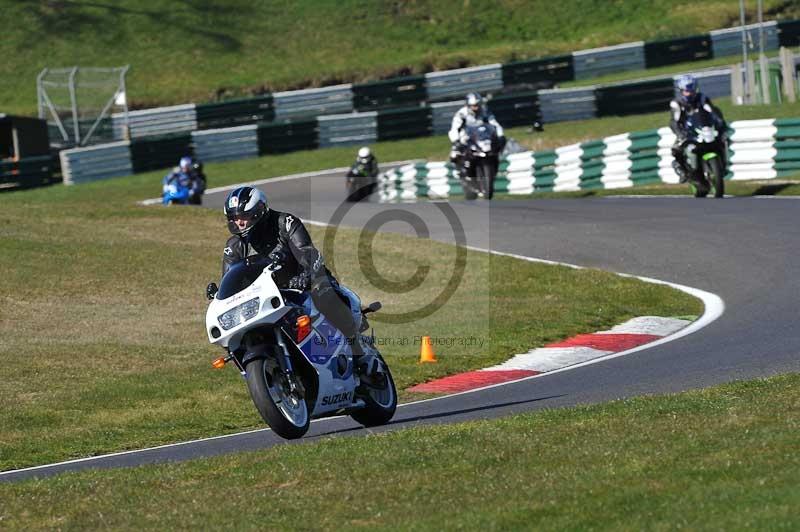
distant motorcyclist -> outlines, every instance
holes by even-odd
[[[224,249],[222,265],[223,276],[232,265],[252,255],[258,255],[280,263],[283,275],[288,281],[282,288],[287,288],[308,291],[316,307],[338,329],[343,333],[353,348],[354,362],[357,369],[362,375],[370,375],[380,366],[373,355],[365,355],[361,340],[360,327],[362,323],[360,300],[354,292],[341,285],[326,267],[322,256],[313,244],[311,238],[302,221],[296,216],[269,208],[266,195],[258,189],[245,186],[234,189],[226,198],[224,208],[228,229],[232,235],[228,240]],[[214,285],[210,284],[206,293],[211,299],[214,295]]]
[[[359,201],[367,197],[374,192],[377,186],[377,177],[379,172],[377,159],[368,147],[361,147],[358,152],[356,160],[348,171],[346,178],[347,197],[348,201]]]
[[[174,168],[164,179],[165,186],[175,182],[181,187],[185,187],[189,189],[188,203],[199,205],[202,201],[202,196],[206,188],[206,177],[203,171],[202,163],[195,161],[190,156],[185,156],[180,159],[178,166]]]
[[[727,144],[726,132],[727,126],[721,112],[706,95],[699,91],[697,79],[691,75],[687,74],[679,77],[675,84],[679,92],[678,96],[670,101],[670,118],[669,127],[677,137],[672,147],[672,154],[674,159],[672,165],[682,184],[690,179],[691,170],[686,155],[686,144],[688,133],[686,129],[686,120],[689,115],[702,109],[714,116],[719,123],[719,128],[723,137],[723,144]],[[700,165],[698,159],[692,166],[697,169]],[[727,158],[727,154],[723,154],[723,168]]]
[[[349,175],[354,176],[361,176],[374,178],[378,176],[379,171],[377,157],[371,152],[370,148],[365,146],[360,148],[355,161],[351,167]]]
[[[498,143],[498,153],[502,151],[506,143],[503,129],[492,113],[488,111],[484,105],[482,96],[476,92],[466,94],[465,105],[458,110],[453,117],[448,135],[452,145],[449,159],[456,165],[459,174],[463,169],[464,154],[468,140],[465,131],[468,126],[478,125],[483,122],[488,123],[495,127]]]

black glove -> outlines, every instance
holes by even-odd
[[[274,264],[278,264],[282,265],[287,261],[287,256],[285,252],[278,249],[274,249],[268,256],[269,260]]]
[[[305,273],[300,273],[290,279],[288,285],[290,289],[294,289],[304,291],[308,286],[310,281],[310,277]]]
[[[214,284],[213,282],[207,285],[206,290],[206,296],[208,300],[213,300],[218,291],[218,287],[215,282]]]

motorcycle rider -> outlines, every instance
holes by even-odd
[[[471,92],[466,95],[465,105],[458,110],[453,117],[448,135],[452,144],[450,159],[456,166],[458,173],[462,174],[464,157],[468,141],[465,131],[468,126],[476,125],[482,122],[488,123],[494,126],[498,140],[498,153],[502,151],[506,143],[503,127],[498,123],[494,115],[485,108],[482,96],[476,92]]]
[[[323,257],[313,245],[311,238],[302,221],[294,215],[269,208],[266,195],[260,189],[244,186],[233,190],[226,198],[224,208],[228,228],[232,235],[228,240],[224,249],[222,265],[223,276],[232,265],[252,255],[256,254],[281,264],[286,277],[290,278],[286,287],[309,292],[316,307],[337,328],[343,333],[352,347],[356,371],[362,376],[374,376],[380,369],[377,358],[372,354],[365,354],[361,341],[360,327],[363,323],[359,298],[355,293],[340,284],[325,265]],[[207,295],[211,300],[217,292],[214,283],[207,286]]]
[[[727,145],[725,134],[727,127],[721,112],[706,95],[699,91],[697,79],[693,75],[687,74],[680,76],[676,82],[676,87],[679,92],[678,96],[670,101],[670,128],[677,137],[671,149],[674,160],[672,164],[674,171],[679,177],[680,184],[688,181],[691,171],[686,156],[686,145],[688,134],[686,127],[686,120],[687,116],[702,109],[716,117],[720,123],[720,129],[723,136],[723,145]],[[697,155],[693,167],[699,168],[699,159]],[[723,168],[727,160],[727,153],[723,153]]]
[[[202,163],[194,161],[190,156],[184,156],[180,160],[178,165],[164,178],[163,182],[165,186],[177,181],[178,185],[189,189],[189,194],[188,203],[197,205],[201,204],[201,199],[206,187],[206,177],[202,170]]]
[[[350,176],[362,176],[376,178],[379,172],[377,159],[370,149],[371,148],[365,146],[360,148],[357,154],[356,160],[350,170]]]

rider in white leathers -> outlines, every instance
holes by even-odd
[[[495,127],[499,143],[499,150],[502,150],[505,145],[506,141],[503,128],[497,121],[493,114],[487,110],[483,104],[483,99],[479,93],[469,93],[466,97],[465,105],[458,110],[453,117],[450,130],[448,135],[452,145],[450,156],[451,161],[457,166],[460,172],[463,161],[463,156],[466,146],[467,140],[465,131],[468,126],[476,125],[485,122],[490,124]]]

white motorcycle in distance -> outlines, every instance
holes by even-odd
[[[477,198],[492,199],[494,192],[494,182],[497,174],[499,153],[497,132],[495,127],[490,122],[482,122],[476,125],[468,126],[465,131],[467,139],[466,148],[463,155],[464,159],[462,172],[459,176],[466,199],[473,200]]]
[[[299,438],[307,432],[311,419],[345,413],[364,426],[374,426],[387,423],[393,416],[397,405],[397,393],[389,368],[375,347],[374,336],[363,341],[365,351],[377,357],[382,367],[367,380],[355,375],[351,347],[345,337],[315,308],[310,295],[302,291],[278,288],[276,278],[280,280],[281,268],[268,260],[252,257],[232,266],[224,276],[207,310],[206,327],[209,341],[226,349],[227,355],[213,361],[214,368],[222,368],[228,362],[233,362],[245,379],[253,402],[264,420],[279,436],[289,439]],[[376,302],[361,311],[365,314],[379,310],[381,304]]]

